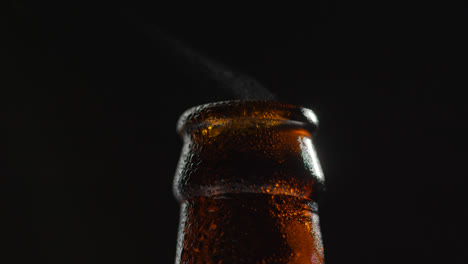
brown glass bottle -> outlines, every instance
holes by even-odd
[[[181,212],[177,250],[176,263],[192,264],[265,263],[289,263],[293,264],[324,263],[323,248],[319,226],[316,201],[324,183],[323,175],[312,142],[312,134],[317,126],[317,120],[313,112],[308,109],[271,101],[248,100],[219,102],[200,106],[189,109],[179,119],[177,130],[184,140],[184,144],[174,180],[174,192],[181,205]]]

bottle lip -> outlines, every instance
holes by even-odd
[[[182,136],[207,121],[229,119],[256,119],[266,121],[281,120],[296,124],[306,128],[310,133],[314,133],[318,127],[318,120],[314,112],[310,109],[301,106],[288,104],[277,101],[263,100],[231,100],[229,101],[221,101],[195,106],[188,109],[181,115],[177,123],[177,133]]]

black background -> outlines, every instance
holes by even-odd
[[[175,255],[179,208],[172,195],[172,179],[182,143],[175,132],[176,119],[188,107],[209,102],[236,98],[194,69],[175,58],[152,32],[162,31],[207,56],[254,77],[283,101],[307,106],[315,110],[321,123],[315,143],[328,183],[328,189],[321,202],[321,222],[328,263],[467,263],[466,232],[467,209],[463,199],[466,193],[466,102],[460,91],[465,87],[462,48],[464,12],[462,7],[424,4],[369,3],[352,1],[318,1],[301,6],[283,3],[260,6],[180,4],[172,7],[159,5],[156,1],[103,4],[97,3],[27,3],[10,0],[2,10],[1,65],[2,130],[8,132],[2,141],[2,193],[7,205],[2,208],[2,218],[6,219],[4,240],[9,244],[3,257],[12,257],[9,263],[172,263]]]

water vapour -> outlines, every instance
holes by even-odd
[[[181,64],[188,74],[201,74],[203,77],[215,82],[217,88],[222,89],[223,93],[227,93],[233,99],[245,100],[249,99],[268,100],[276,100],[276,96],[255,79],[248,75],[231,70],[230,68],[205,56],[194,50],[187,45],[176,39],[167,35],[157,28],[140,21],[133,15],[128,18],[141,30],[154,41],[163,46],[171,56]]]

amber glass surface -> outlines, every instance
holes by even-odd
[[[312,135],[317,126],[317,120],[313,112],[308,109],[271,101],[226,101],[199,106],[187,110],[181,117],[177,125],[178,133],[184,138],[184,144],[174,180],[174,192],[181,205],[181,211],[176,263],[295,263],[299,264],[312,263],[323,263],[323,250],[319,226],[317,200],[324,183],[324,178],[312,142]]]

